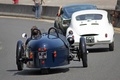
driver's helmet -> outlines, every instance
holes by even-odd
[[[31,29],[31,36],[34,37],[38,37],[41,33],[39,29],[35,26],[34,25]]]
[[[39,33],[38,29],[33,29],[32,34],[34,36],[39,34]]]

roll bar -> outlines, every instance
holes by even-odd
[[[56,33],[58,38],[59,38],[58,31],[55,27],[51,27],[50,29],[49,27],[48,34],[48,38],[50,33],[50,32],[52,29],[55,30]]]

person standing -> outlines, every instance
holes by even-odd
[[[20,0],[13,0],[14,4],[18,4],[18,1]]]
[[[43,0],[33,0],[35,5],[35,18],[37,19],[41,18],[42,8],[42,3],[46,4],[45,3],[45,1]]]

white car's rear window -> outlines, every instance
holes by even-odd
[[[80,15],[76,16],[76,20],[78,21],[83,20],[90,20],[88,19],[93,20],[101,20],[103,16],[100,14],[83,14],[85,15]]]

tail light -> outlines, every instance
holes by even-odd
[[[45,64],[45,61],[43,60],[42,59],[41,64]]]
[[[33,58],[33,54],[34,53],[30,52],[30,56],[29,56],[31,60]]]
[[[54,63],[56,56],[57,58],[57,52],[55,50],[53,53],[53,61]]]
[[[107,32],[105,35],[106,39],[108,36]]]
[[[71,37],[74,39],[74,36]]]
[[[47,51],[47,49],[45,48],[43,48],[43,51]]]
[[[73,31],[71,29],[69,32],[69,35],[73,35]]]
[[[38,48],[38,52],[44,51],[45,53],[47,50],[47,48]]]
[[[58,57],[57,56],[57,52],[55,50],[53,53],[54,58]]]

